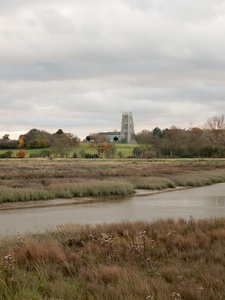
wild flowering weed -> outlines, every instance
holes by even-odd
[[[184,276],[182,275],[178,275],[177,278],[180,282],[181,281],[184,279]]]
[[[133,242],[132,244],[128,244],[128,252],[132,252],[137,258],[139,260],[143,263],[144,261],[144,264],[150,273],[152,273],[151,260],[151,253],[152,251],[155,247],[155,240],[148,240],[147,233],[145,230],[141,230],[139,233],[140,240],[139,244],[138,242]],[[148,242],[148,246],[147,244]]]
[[[136,242],[131,243],[133,244],[128,244],[128,251],[131,252],[132,252],[139,258],[145,259],[146,257],[146,245],[147,239],[146,230],[145,232],[144,230],[139,232],[139,237],[141,238],[141,242],[140,243]]]
[[[22,236],[18,236],[16,240],[17,245],[20,247],[21,247],[26,244],[24,242],[23,240],[23,237]]]
[[[143,230],[139,232],[139,236],[141,240],[141,242],[139,243],[135,242],[131,245],[128,245],[128,250],[131,251],[132,251],[139,256],[143,258],[147,257],[146,256],[146,250],[147,236],[146,231]]]
[[[139,244],[135,242],[131,245],[128,245],[128,252],[132,252],[138,256],[139,257],[143,257],[143,246],[142,246]]]
[[[172,295],[172,300],[180,300],[181,298],[181,297],[180,293],[176,292],[173,292]]]
[[[113,259],[114,258],[116,254],[115,241],[115,237],[113,237],[113,234],[101,233],[101,245],[105,247],[107,252],[107,256],[109,260]]]
[[[165,237],[167,242],[166,245],[168,247],[166,248],[170,250],[174,248],[175,243],[177,235],[178,234],[174,231],[172,231],[167,233],[166,233]]]
[[[96,241],[96,240],[93,234],[90,234],[89,237],[92,241]]]
[[[3,268],[7,274],[8,277],[11,277],[13,273],[14,267],[14,260],[11,254],[9,254],[3,257]]]
[[[197,291],[201,293],[201,291],[202,293],[204,289],[203,286],[199,286],[198,288],[197,286]]]
[[[173,240],[176,236],[177,235],[175,231],[171,231],[173,232],[169,232],[166,234],[166,238],[168,242],[169,241]]]
[[[155,300],[155,297],[151,295],[148,295],[146,298],[146,300]]]
[[[139,235],[142,241],[143,255],[145,259],[146,257],[146,248],[147,238],[147,234],[145,230],[141,231],[140,231]]]

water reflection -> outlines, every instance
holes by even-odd
[[[216,197],[212,197],[210,201],[211,201],[214,206],[224,207],[225,205],[225,196],[223,197],[224,196],[220,196]]]

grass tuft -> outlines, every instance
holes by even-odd
[[[175,188],[176,186],[176,185],[171,179],[160,177],[147,177],[149,178],[143,177],[137,177],[129,180],[134,183],[135,188],[140,189],[141,189],[160,190],[170,188]]]

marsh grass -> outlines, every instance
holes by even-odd
[[[169,176],[171,180],[173,180],[176,185],[179,186],[192,186],[196,187],[210,185],[217,183],[220,183],[225,182],[225,171],[221,170],[217,170],[215,171],[208,172],[190,173],[182,174]]]
[[[0,202],[26,201],[33,200],[41,200],[57,198],[66,198],[92,196],[96,197],[114,195],[127,195],[133,193],[134,188],[158,190],[180,186],[202,186],[216,183],[225,182],[225,160],[175,160],[167,162],[156,161],[154,162],[130,160],[130,161],[107,160],[89,161],[78,161],[70,159],[49,161],[45,159],[29,160],[0,160]]]
[[[225,278],[224,268],[225,264],[224,256],[225,240],[225,218],[198,220],[160,220],[150,224],[146,222],[103,224],[95,226],[88,225],[82,226],[72,224],[60,226],[55,230],[49,230],[44,233],[29,234],[22,236],[8,236],[0,239],[0,298],[5,300],[56,299],[72,300],[77,299],[139,299],[172,300],[179,299],[192,300],[190,299],[201,300],[213,299],[224,300],[225,290],[224,282]]]
[[[3,202],[30,201],[33,200],[42,200],[58,198],[86,197],[89,196],[97,197],[115,195],[129,195],[134,193],[134,187],[128,182],[116,180],[106,181],[89,181],[85,183],[76,183],[54,184],[50,185],[46,187],[36,188],[14,188],[0,187],[1,194],[0,195],[0,203]]]
[[[143,177],[136,177],[134,178],[130,178],[129,181],[133,183],[135,188],[138,189],[145,189],[156,190],[160,190],[170,188],[175,188],[176,186],[175,181],[174,183],[171,179],[160,177],[147,177],[149,178]]]

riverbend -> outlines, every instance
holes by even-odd
[[[109,201],[75,205],[61,206],[38,208],[29,208],[25,209],[0,211],[0,235],[11,233],[22,233],[28,231],[44,230],[46,227],[69,223],[90,224],[95,224],[105,222],[135,221],[139,220],[150,221],[150,222],[160,218],[184,218],[186,219],[192,217],[196,218],[225,217],[225,183],[210,186],[183,190],[177,190],[172,192],[149,195],[135,196],[109,200]]]

